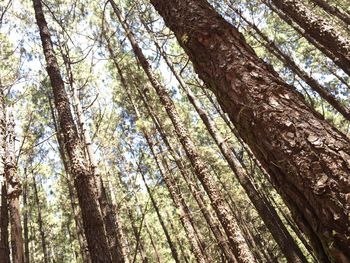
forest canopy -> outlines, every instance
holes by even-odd
[[[289,262],[350,263],[350,7],[347,0],[109,0],[102,1],[63,0],[0,0],[0,263],[169,263],[214,263]]]

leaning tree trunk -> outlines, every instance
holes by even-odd
[[[142,131],[148,145],[151,151],[153,158],[157,165],[160,172],[166,183],[168,190],[176,208],[180,210],[180,219],[185,231],[191,246],[191,249],[197,260],[197,262],[204,263],[208,262],[206,255],[203,248],[203,242],[199,236],[197,235],[197,231],[194,224],[189,212],[189,209],[184,201],[184,200],[176,187],[174,182],[166,172],[163,165],[159,160],[154,150],[153,145],[147,131],[144,128]],[[126,91],[129,99],[135,111],[136,116],[139,120],[140,115],[136,106],[131,96],[128,85],[123,75],[123,73],[120,67],[116,62],[113,57],[114,63],[118,71],[119,76],[123,87]],[[110,50],[112,57],[113,55],[111,48]]]
[[[259,58],[238,31],[226,21],[204,0],[176,0],[172,1],[160,0],[151,0],[151,2],[163,17],[167,25],[174,31],[179,42],[189,56],[198,74],[216,95],[220,104],[237,128],[241,136],[249,146],[271,176],[275,186],[293,212],[294,218],[313,243],[322,262],[338,261],[347,263],[350,259],[350,240],[346,237],[350,236],[349,203],[350,182],[349,178],[350,166],[350,143],[348,138],[338,131],[307,105],[301,95],[292,87],[281,80],[276,72]]]
[[[236,262],[236,260],[227,241],[228,241],[217,222],[209,211],[206,205],[202,192],[199,188],[197,184],[192,182],[189,174],[186,170],[183,163],[180,158],[175,151],[168,138],[161,124],[159,119],[154,113],[147,101],[144,94],[139,90],[138,90],[141,98],[151,118],[155,125],[157,130],[166,146],[170,156],[174,159],[175,163],[179,170],[194,199],[198,205],[199,209],[208,225],[216,240],[220,249],[225,256],[228,262]]]
[[[303,254],[279,217],[277,213],[265,197],[259,193],[248,175],[246,171],[235,157],[228,142],[224,138],[218,129],[214,121],[210,117],[201,104],[185,83],[181,76],[177,73],[172,63],[163,50],[157,41],[153,41],[158,51],[164,59],[169,68],[177,80],[180,86],[187,96],[189,101],[194,107],[199,116],[205,125],[209,133],[214,140],[230,167],[236,177],[246,192],[250,200],[251,200],[263,221],[268,228],[274,238],[289,262],[307,262]],[[142,23],[150,34],[150,31],[146,23]]]
[[[84,147],[80,142],[77,130],[70,109],[70,105],[69,101],[60,72],[59,66],[54,51],[48,26],[43,13],[41,0],[33,0],[35,15],[37,23],[39,28],[42,45],[47,65],[47,71],[50,78],[51,84],[53,91],[55,104],[58,114],[58,121],[64,136],[64,143],[70,162],[72,175],[74,176],[74,181],[78,196],[79,204],[81,208],[85,232],[91,258],[93,263],[103,262],[104,263],[112,261],[107,240],[102,216],[95,191],[94,179],[88,167],[88,163],[84,155]]]
[[[66,59],[65,62],[67,74],[69,76],[69,80],[71,88],[72,96],[73,107],[76,117],[78,129],[81,135],[81,140],[85,147],[87,159],[89,162],[90,169],[92,174],[93,174],[96,186],[97,194],[106,232],[107,238],[109,244],[112,261],[116,263],[125,263],[126,259],[123,258],[123,254],[120,241],[118,238],[118,233],[113,212],[112,206],[108,201],[103,181],[97,165],[97,163],[93,149],[92,140],[90,134],[89,129],[86,123],[81,102],[79,98],[77,90],[74,83],[74,79],[71,67],[72,62],[71,62],[69,53],[65,55]]]
[[[12,113],[10,112],[7,124],[7,134],[6,153],[5,170],[5,174],[6,180],[8,184],[8,200],[10,219],[11,247],[12,263],[24,263],[24,243],[22,233],[22,229],[20,211],[20,203],[19,198],[22,191],[22,187],[17,173],[16,165],[15,142],[15,136],[14,119]]]
[[[166,165],[164,167],[161,161],[157,155],[154,149],[153,143],[150,141],[150,137],[145,134],[145,137],[152,154],[152,156],[163,178],[175,206],[179,210],[179,214],[181,222],[185,230],[186,234],[191,246],[191,249],[196,258],[198,263],[206,263],[210,262],[203,248],[203,243],[200,237],[198,237],[197,232],[192,221],[192,217],[190,216],[189,209],[185,202],[181,193],[176,183],[170,174],[170,172]]]
[[[242,263],[247,262],[254,262],[255,260],[244,239],[236,221],[230,212],[228,207],[221,195],[212,177],[206,164],[202,160],[194,144],[190,138],[187,130],[183,124],[173,102],[163,86],[158,81],[152,71],[151,67],[138,44],[131,30],[126,21],[122,19],[121,14],[117,6],[113,0],[109,0],[118,19],[126,33],[135,55],[139,61],[152,86],[156,92],[160,100],[173,124],[176,133],[194,169],[196,175],[200,181],[209,197],[214,210],[228,238],[232,250],[238,262]]]
[[[158,219],[160,223],[165,236],[172,254],[172,256],[175,261],[175,262],[180,263],[180,262],[177,250],[175,245],[171,238],[167,228],[164,221],[157,203],[154,197],[153,196],[152,190],[150,188],[143,173],[141,173],[143,181],[145,185],[150,198],[154,209],[155,209]]]
[[[81,212],[77,204],[76,199],[76,194],[74,190],[74,185],[72,181],[71,169],[63,143],[64,139],[60,128],[57,122],[56,114],[55,113],[50,96],[48,96],[49,104],[54,127],[56,132],[56,137],[58,144],[58,148],[65,172],[65,182],[67,186],[68,190],[70,204],[71,206],[71,210],[73,214],[76,228],[76,236],[79,244],[81,257],[84,263],[89,263],[91,262],[86,239],[84,232]]]
[[[350,41],[335,28],[326,20],[320,16],[317,15],[313,12],[299,0],[271,0],[271,2],[287,16],[300,26],[305,31],[301,34],[309,40],[311,38],[320,44],[334,55],[336,59],[330,57],[334,62],[336,64],[343,69],[346,73],[350,75]]]
[[[227,240],[221,231],[218,225],[214,223],[214,221],[203,201],[202,202],[200,191],[194,187],[192,183],[189,183],[189,177],[185,171],[185,169],[180,164],[179,158],[173,155],[179,169],[181,173],[189,186],[190,190],[199,206],[202,213],[214,235],[218,243],[220,248],[226,256],[229,262],[234,262],[234,257],[227,242]],[[126,92],[128,98],[135,112],[137,119],[141,119],[141,115],[131,95],[125,78],[121,69],[113,55],[113,52],[108,41],[108,47],[112,57],[113,57],[114,64],[117,69],[120,80]],[[169,236],[166,235],[170,247],[175,261],[178,262],[178,255],[175,249],[175,247],[172,243]],[[138,88],[137,89],[141,98],[150,114],[155,117],[153,113],[149,107],[147,100]],[[157,127],[158,132],[162,133],[161,137],[169,148],[170,151],[171,146],[167,139],[165,134],[161,132],[161,127]],[[147,131],[143,128],[142,130],[147,142],[149,143],[150,138],[147,134]],[[164,232],[167,232],[165,228],[164,227]],[[139,83],[135,85],[139,85]],[[152,196],[150,193],[150,197]]]
[[[267,36],[254,24],[249,21],[244,17],[240,11],[235,8],[232,4],[228,4],[229,7],[236,12],[243,21],[256,32],[259,37],[261,37],[263,41],[259,40],[256,36],[252,36],[260,42],[261,41],[263,45],[267,50],[278,58],[283,64],[289,68],[316,92],[326,101],[332,106],[340,113],[350,122],[350,110],[335,98],[335,96],[318,82],[317,80],[312,77],[305,71],[300,67],[297,64],[293,59],[285,53]]]

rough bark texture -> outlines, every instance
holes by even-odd
[[[90,170],[94,178],[96,186],[96,190],[106,232],[107,238],[109,244],[112,261],[118,263],[124,263],[124,259],[121,250],[121,246],[119,240],[112,208],[110,203],[108,202],[106,193],[105,192],[104,184],[98,168],[93,149],[93,145],[88,126],[85,120],[83,109],[76,86],[72,69],[72,63],[69,52],[69,48],[65,48],[65,52],[61,47],[61,53],[64,60],[68,80],[71,90],[72,103],[77,122],[77,126],[81,140],[81,142],[84,146],[85,150],[85,156],[88,161]]]
[[[7,192],[6,181],[2,183],[1,192],[1,201],[0,222],[0,232],[1,230],[0,237],[0,262],[9,263],[10,263],[10,259],[9,238],[9,234],[8,230],[9,220],[9,215],[7,197]]]
[[[311,38],[323,46],[334,55],[336,59],[329,57],[348,74],[350,74],[350,41],[334,28],[328,21],[321,17],[317,15],[313,12],[299,0],[271,0],[272,3],[286,15],[296,23],[304,30],[303,34],[307,39]]]
[[[8,239],[9,234],[8,232],[9,216],[7,196],[7,189],[5,177],[5,165],[6,157],[5,153],[6,137],[6,119],[5,106],[3,93],[4,92],[0,91],[0,175],[2,180],[1,187],[1,196],[0,219],[0,262],[10,263],[10,253]]]
[[[82,143],[84,144],[86,152],[86,156],[89,162],[89,166],[92,174],[94,177],[100,207],[103,218],[104,224],[112,258],[112,261],[116,263],[124,263],[125,259],[123,258],[123,254],[121,250],[121,245],[118,239],[118,233],[115,222],[115,218],[113,214],[113,210],[107,198],[107,197],[103,181],[97,165],[92,145],[92,141],[89,130],[84,117],[83,110],[78,94],[78,92],[74,84],[72,71],[71,68],[71,63],[69,55],[67,55],[66,64],[67,72],[70,77],[70,83],[72,91],[72,95],[73,107],[77,118],[77,122],[82,139]]]
[[[6,180],[8,184],[8,201],[10,218],[11,240],[11,247],[12,263],[24,263],[24,245],[22,233],[22,229],[20,211],[20,205],[19,198],[22,191],[22,187],[17,173],[16,165],[15,142],[15,136],[14,119],[11,111],[7,123],[7,138],[6,151],[5,174]]]
[[[307,106],[303,98],[290,86],[281,80],[271,67],[260,60],[238,31],[221,17],[205,0],[174,0],[170,2],[163,0],[151,0],[151,2],[163,17],[166,23],[175,33],[178,40],[189,56],[194,65],[196,71],[216,95],[220,104],[237,128],[241,136],[253,151],[270,175],[277,189],[293,212],[294,219],[309,237],[323,262],[335,261],[340,262],[349,262],[350,254],[350,228],[349,215],[350,183],[349,177],[350,167],[350,144],[348,139]]]
[[[127,34],[127,36],[132,46],[133,50],[150,82],[153,87],[173,124],[176,133],[194,169],[196,175],[200,181],[209,197],[215,212],[229,240],[230,245],[238,262],[255,262],[254,258],[246,243],[237,223],[229,211],[228,207],[221,195],[212,177],[206,164],[202,161],[197,149],[190,138],[188,133],[180,118],[175,106],[169,95],[164,88],[158,81],[152,71],[151,67],[139,46],[134,36],[126,22],[121,17],[120,11],[113,0],[110,0],[115,13]]]
[[[297,63],[291,57],[286,54],[272,41],[255,25],[243,17],[241,13],[231,4],[228,4],[247,24],[250,27],[260,36],[263,41],[264,47],[277,57],[281,61],[288,67],[307,84],[325,100],[339,112],[348,120],[350,120],[350,111],[347,107],[343,105],[324,87],[316,80],[310,76],[310,75],[297,65]]]
[[[277,213],[272,206],[264,196],[260,194],[249,177],[246,171],[235,157],[228,142],[223,137],[216,126],[215,122],[211,119],[199,101],[187,86],[184,81],[176,71],[171,61],[166,55],[159,44],[155,41],[153,42],[168,66],[187,96],[189,101],[193,106],[220,150],[229,165],[229,166],[244,189],[257,210],[259,214],[289,262],[307,262],[306,259],[279,217]],[[144,25],[150,34],[150,31],[144,22]]]
[[[72,175],[74,176],[74,181],[78,196],[79,204],[81,208],[84,227],[91,258],[93,263],[105,262],[111,262],[111,256],[110,254],[102,217],[96,195],[95,190],[94,178],[88,168],[88,164],[84,156],[84,147],[81,145],[71,112],[68,97],[64,87],[64,83],[61,76],[58,63],[54,53],[51,37],[43,12],[40,0],[33,0],[36,20],[39,27],[40,35],[47,66],[47,70],[53,90],[55,106],[58,113],[58,120],[64,136],[64,143],[70,162]]]
[[[80,251],[81,256],[84,263],[90,263],[91,261],[88,249],[86,238],[84,232],[81,211],[77,204],[76,200],[77,200],[71,173],[71,170],[68,158],[63,144],[64,140],[61,130],[57,121],[56,115],[50,97],[48,97],[51,113],[52,118],[56,133],[56,136],[58,144],[58,148],[63,165],[66,173],[65,180],[68,190],[70,203],[72,211],[74,218],[76,230],[76,239],[78,240]]]

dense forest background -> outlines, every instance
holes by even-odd
[[[104,1],[62,0],[0,0],[0,148],[1,198],[0,221],[0,263],[51,263],[82,262],[86,263],[183,262],[319,262],[350,263],[350,144],[349,136],[350,54],[350,6],[348,0],[214,0],[108,0]]]

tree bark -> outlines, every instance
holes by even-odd
[[[78,128],[81,135],[81,140],[85,147],[86,156],[89,162],[89,166],[92,174],[93,174],[96,186],[97,194],[106,232],[107,238],[109,244],[112,261],[118,263],[124,263],[125,259],[123,258],[123,254],[121,250],[121,246],[119,240],[112,208],[107,198],[103,181],[97,165],[97,163],[93,149],[92,142],[88,126],[87,126],[84,115],[83,110],[78,94],[77,90],[74,83],[74,78],[71,67],[72,65],[69,53],[65,54],[62,52],[63,56],[69,81],[71,87],[73,107],[76,117]]]
[[[9,215],[7,197],[7,189],[6,182],[5,180],[2,184],[1,191],[1,201],[0,222],[0,262],[9,263],[10,263],[10,258],[9,239],[9,234],[8,230],[9,220]]]
[[[316,80],[310,76],[310,75],[297,65],[295,61],[291,57],[286,54],[271,40],[255,25],[242,16],[241,12],[238,11],[232,4],[228,4],[230,8],[236,12],[245,23],[255,31],[263,40],[263,46],[270,52],[278,58],[284,65],[288,67],[317,93],[326,101],[332,106],[348,120],[350,121],[350,111],[347,107],[343,105],[324,87]],[[253,36],[259,41],[255,36]]]
[[[154,113],[146,99],[144,94],[138,89],[140,97],[144,104],[151,118],[155,125],[157,130],[166,146],[169,153],[174,160],[185,182],[189,189],[191,194],[194,198],[203,216],[209,227],[209,230],[213,233],[216,240],[219,248],[225,256],[226,260],[229,262],[236,262],[235,256],[233,254],[229,245],[228,239],[223,234],[217,221],[213,218],[205,204],[205,201],[202,192],[199,188],[197,184],[191,181],[190,175],[187,171],[183,163],[171,144],[165,131],[159,119]]]
[[[267,199],[258,192],[246,171],[235,157],[227,141],[224,139],[216,126],[215,122],[211,119],[201,104],[176,71],[171,61],[165,54],[160,45],[155,40],[154,43],[156,47],[180,85],[190,102],[194,107],[199,116],[227,162],[232,171],[254,205],[257,211],[266,225],[282,251],[289,262],[308,262],[279,217],[277,213]],[[148,27],[144,22],[144,26]]]
[[[107,192],[107,189],[110,194],[111,198],[111,202],[114,213],[117,231],[118,239],[120,241],[121,249],[121,256],[124,260],[124,263],[129,263],[129,259],[130,251],[125,233],[124,232],[122,219],[120,215],[120,211],[117,207],[117,203],[115,195],[110,181],[109,179],[106,190]],[[109,177],[111,176],[108,171],[106,171],[107,178],[111,178]],[[105,167],[107,167],[106,165],[105,163]]]
[[[200,208],[200,210],[203,214],[206,220],[214,234],[219,244],[220,248],[226,256],[227,259],[231,262],[235,261],[234,257],[230,251],[230,249],[225,238],[222,234],[218,226],[214,223],[212,218],[202,200],[198,189],[193,189],[193,184],[189,182],[189,177],[184,170],[184,167],[179,165],[179,159],[173,154],[174,157],[182,174],[188,185],[192,194],[195,198]],[[134,109],[137,119],[141,119],[141,116],[137,107],[131,95],[126,81],[123,75],[123,73],[119,65],[114,60],[121,82]],[[170,242],[169,244],[173,255],[175,260],[178,259],[177,252],[172,250],[175,250],[175,246]],[[147,109],[149,109],[147,102],[140,90],[138,89],[139,94]],[[146,130],[142,129],[144,135],[148,144],[150,144],[150,138]],[[167,139],[163,132],[162,138],[166,140],[165,142],[170,148],[170,144]],[[151,200],[153,204],[151,192],[150,194]],[[170,236],[166,238],[169,242]],[[110,49],[111,55],[113,51]],[[176,254],[174,256],[174,251]],[[146,184],[147,190],[148,188]]]
[[[331,53],[334,57],[328,55],[330,59],[341,68],[350,76],[350,41],[339,32],[326,20],[320,16],[317,15],[313,12],[299,0],[271,0],[271,2],[287,16],[291,19],[303,29],[302,35],[306,37],[309,40],[318,42],[325,49]],[[279,17],[285,19],[284,15]]]
[[[175,236],[176,242],[178,245],[180,249],[182,256],[183,261],[180,262],[184,262],[187,263],[191,262],[189,260],[187,251],[185,251],[185,249],[184,245],[182,241],[177,234],[175,227],[173,223],[173,219],[168,212],[167,210],[166,212],[166,217],[169,222],[170,228],[172,232],[173,235]]]
[[[24,244],[23,240],[21,220],[20,211],[20,203],[19,198],[22,191],[22,187],[17,173],[16,165],[15,142],[15,125],[13,116],[11,111],[9,113],[9,117],[7,123],[7,135],[6,154],[5,171],[5,175],[8,187],[8,201],[10,217],[11,241],[11,247],[12,263],[24,263]]]
[[[228,238],[232,250],[239,263],[250,262],[255,262],[254,258],[246,243],[237,223],[234,218],[229,212],[228,208],[215,184],[207,166],[201,159],[195,146],[189,136],[187,131],[180,118],[173,102],[163,86],[158,81],[152,71],[151,67],[139,46],[131,30],[126,21],[122,19],[119,9],[113,0],[109,0],[118,19],[122,25],[132,46],[135,56],[139,59],[140,64],[157,94],[160,100],[173,124],[176,133],[191,163],[198,178],[208,195],[215,212]]]
[[[84,231],[81,212],[79,208],[76,203],[76,194],[74,190],[74,185],[72,181],[71,169],[63,143],[64,139],[61,130],[57,121],[56,115],[54,110],[50,96],[48,96],[49,104],[52,118],[56,133],[56,138],[58,143],[58,147],[60,155],[66,175],[65,182],[67,186],[68,190],[70,203],[75,222],[77,239],[79,244],[81,257],[84,263],[91,263],[91,258],[89,254],[88,247]]]
[[[207,257],[203,248],[203,243],[199,238],[196,232],[198,232],[194,228],[194,224],[191,217],[189,213],[189,209],[185,203],[180,191],[176,186],[174,179],[170,177],[169,169],[165,169],[168,167],[162,164],[155,152],[151,141],[147,141],[148,145],[150,148],[154,161],[155,161],[167,187],[176,208],[179,209],[179,213],[180,219],[187,235],[189,241],[191,245],[191,249],[193,253],[196,258],[198,263],[208,263],[211,261]]]
[[[78,196],[79,204],[81,208],[84,227],[91,258],[93,263],[110,263],[112,262],[104,226],[102,215],[99,206],[95,190],[94,178],[89,170],[87,161],[84,156],[84,147],[79,140],[78,132],[73,119],[68,98],[60,72],[59,66],[54,51],[50,33],[45,19],[40,0],[33,0],[35,15],[39,29],[44,53],[47,65],[47,70],[53,90],[55,104],[58,114],[58,120],[64,136],[64,143],[70,162],[72,175],[74,176],[74,181]]]
[[[294,219],[311,240],[322,263],[334,260],[338,262],[348,262],[350,257],[350,240],[346,237],[350,236],[349,203],[350,182],[348,176],[350,169],[350,147],[349,139],[320,117],[321,116],[307,106],[303,98],[289,85],[282,81],[271,67],[260,60],[238,31],[226,21],[204,0],[185,0],[179,1],[151,0],[151,2],[163,17],[166,23],[174,32],[180,44],[188,54],[198,74],[216,95],[221,106],[238,129],[240,135],[249,146],[268,172],[275,186],[293,213]]]
[[[1,184],[1,196],[0,219],[0,262],[10,263],[9,237],[8,229],[9,221],[9,209],[7,197],[8,197],[7,192],[7,187],[5,177],[5,170],[6,156],[5,152],[6,144],[6,117],[4,96],[2,90],[0,92],[0,174],[3,180]]]

